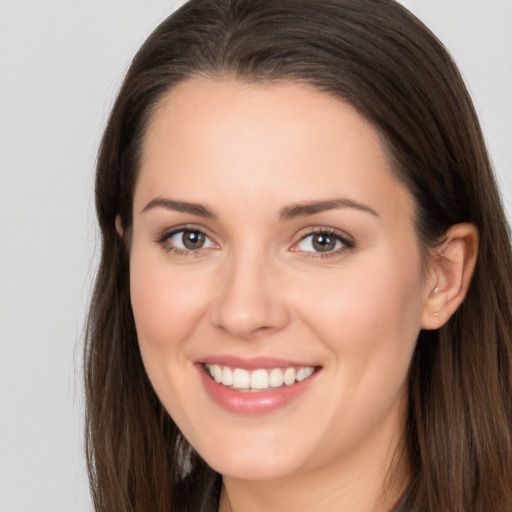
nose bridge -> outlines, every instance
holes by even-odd
[[[212,320],[220,328],[228,332],[233,336],[239,338],[247,338],[264,332],[268,333],[283,328],[288,320],[288,312],[279,288],[278,270],[271,257],[260,247],[256,247],[249,242],[236,251],[232,251],[223,263],[224,267],[222,272],[219,276],[219,288],[212,307]]]

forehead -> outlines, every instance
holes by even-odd
[[[356,200],[370,201],[377,208],[401,206],[412,212],[412,197],[393,175],[381,138],[376,130],[351,106],[310,86],[287,82],[250,84],[233,79],[195,78],[174,88],[162,99],[149,124],[144,143],[139,180],[136,189],[136,202],[142,196],[148,200],[167,191],[173,195],[184,195],[209,204],[230,194],[248,198],[277,196],[280,200],[298,202],[335,195],[352,196]]]

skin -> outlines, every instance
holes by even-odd
[[[405,457],[401,457],[409,365],[420,328],[438,328],[462,300],[472,267],[466,264],[468,247],[475,248],[476,235],[463,227],[446,239],[445,254],[460,262],[459,266],[433,262],[425,272],[414,227],[414,204],[410,193],[392,174],[377,132],[351,107],[309,87],[287,83],[248,85],[235,80],[195,78],[171,90],[161,103],[148,128],[134,198],[130,266],[131,298],[143,361],[158,396],[187,439],[208,464],[224,476],[220,511],[391,511],[410,479]],[[252,416],[236,414],[220,408],[205,391],[195,361],[218,354],[244,357],[267,356],[306,362],[321,368],[303,394],[286,406],[268,414]],[[343,198],[364,207],[344,206],[282,219],[281,211],[291,205]],[[334,231],[351,242],[324,253],[315,252],[310,234],[314,231]],[[207,234],[203,248],[175,252],[182,240],[181,233],[170,237],[169,230],[183,226]],[[150,204],[156,197],[204,205],[213,217]],[[383,492],[386,476],[391,470],[398,484]]]

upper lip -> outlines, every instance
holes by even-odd
[[[297,368],[306,367],[318,367],[319,365],[310,361],[307,362],[303,361],[289,360],[280,358],[263,356],[248,358],[243,358],[238,356],[226,355],[213,355],[198,359],[194,362],[197,364],[215,364],[223,366],[227,366],[233,368],[240,368],[248,370],[282,368],[286,368],[293,367]]]

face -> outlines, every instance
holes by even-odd
[[[143,361],[156,393],[189,442],[216,471],[233,478],[274,479],[323,470],[367,472],[372,463],[381,466],[402,432],[407,391],[406,380],[427,292],[413,219],[414,204],[409,193],[393,176],[376,131],[351,107],[312,88],[296,84],[247,85],[234,80],[196,79],[174,88],[161,103],[150,124],[144,144],[140,173],[134,195],[130,275],[131,299]]]

